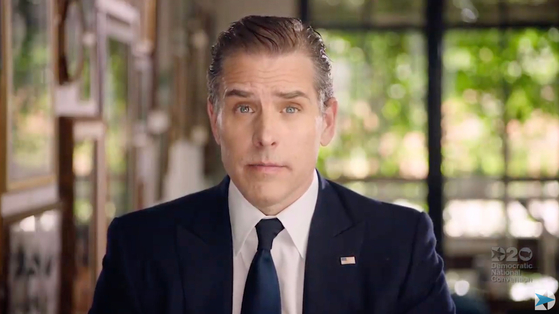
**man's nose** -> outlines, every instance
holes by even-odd
[[[254,145],[262,147],[267,146],[273,146],[277,145],[277,131],[278,127],[277,123],[279,118],[279,116],[274,113],[273,110],[265,109],[259,112],[256,117],[255,121],[255,130],[253,136],[253,141]]]

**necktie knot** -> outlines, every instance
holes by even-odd
[[[257,233],[259,242],[258,243],[258,250],[264,249],[271,250],[273,241],[276,236],[285,228],[280,221],[276,218],[273,219],[262,219],[256,226]]]

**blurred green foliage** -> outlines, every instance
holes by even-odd
[[[337,137],[331,144],[320,151],[318,168],[331,178],[344,177],[362,178],[368,176],[423,178],[426,173],[426,149],[424,131],[426,124],[425,100],[426,72],[425,44],[423,36],[419,32],[405,33],[351,33],[320,30],[327,45],[328,53],[334,64],[334,81],[336,96],[340,103],[337,133]],[[412,161],[421,163],[414,170],[409,163],[403,166],[409,156],[411,147],[419,159]]]
[[[10,136],[11,150],[10,177],[14,180],[20,180],[35,176],[48,174],[54,167],[54,112],[53,95],[51,89],[53,76],[51,46],[49,31],[49,18],[46,1],[35,2],[22,0],[12,1],[10,26],[11,32],[11,69],[12,75],[11,88],[8,95],[10,103]]]
[[[528,28],[520,30],[475,29],[446,31],[444,38],[443,72],[443,173],[447,176],[502,176],[505,170],[504,136],[510,141],[507,151],[509,157],[508,174],[514,176],[535,176],[556,175],[559,161],[557,79],[559,68],[559,31],[555,28],[545,30]],[[319,30],[327,46],[327,52],[333,61],[335,92],[340,104],[336,139],[330,145],[321,149],[318,161],[318,169],[331,178],[399,177],[409,179],[425,179],[427,172],[426,108],[426,90],[427,74],[425,38],[420,32],[353,32],[329,30]]]

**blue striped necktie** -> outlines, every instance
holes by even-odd
[[[256,226],[259,241],[257,251],[253,259],[248,273],[243,296],[241,314],[281,314],[281,300],[279,283],[277,274],[271,253],[272,244],[274,239],[284,228],[281,222],[277,218],[273,219],[262,219]]]

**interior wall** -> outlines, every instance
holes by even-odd
[[[233,22],[247,15],[265,15],[282,16],[297,17],[299,14],[299,0],[269,0],[265,1],[257,0],[216,0],[216,30],[219,32],[225,30]]]

